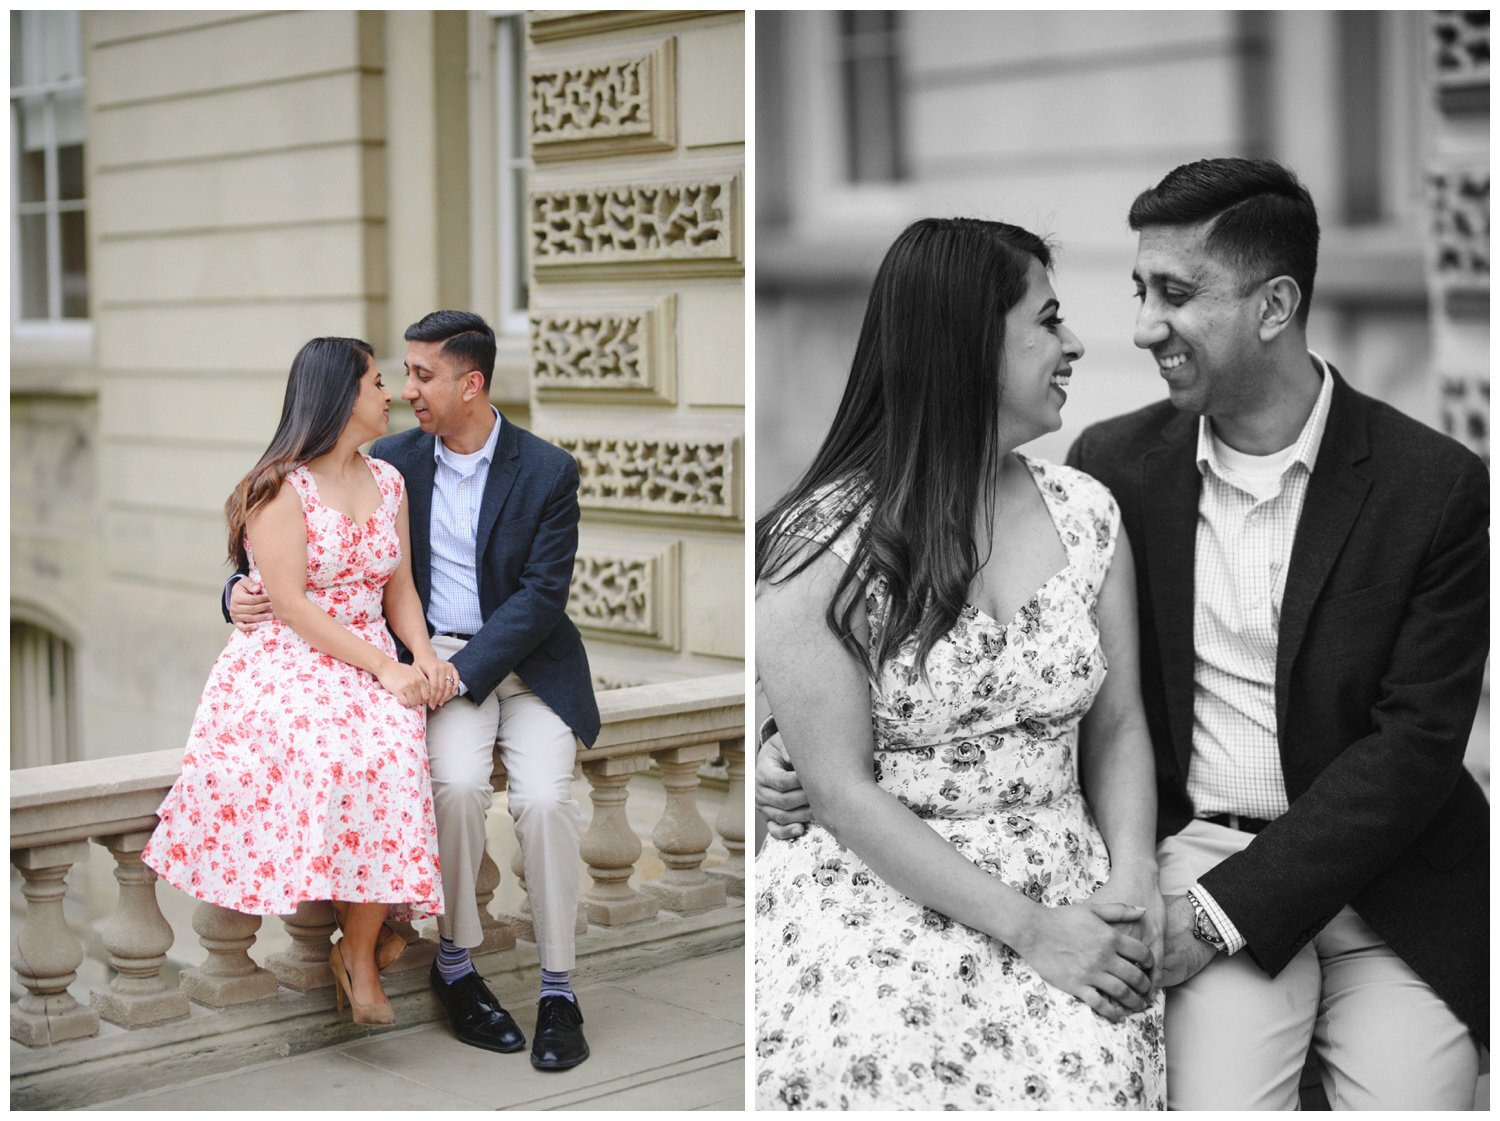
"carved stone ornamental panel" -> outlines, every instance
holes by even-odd
[[[1431,13],[1431,42],[1433,71],[1437,81],[1439,104],[1444,112],[1454,114],[1488,111],[1490,12],[1486,10],[1445,10]]]
[[[732,518],[737,517],[737,440],[588,436],[582,437],[555,437],[552,441],[572,454],[580,467],[579,502],[585,507],[642,512]]]
[[[737,182],[733,176],[685,181],[613,184],[533,192],[530,198],[531,256],[537,269],[639,262],[737,262],[738,252],[735,217]]]
[[[672,348],[675,299],[669,296],[650,307],[637,310],[577,311],[533,310],[530,320],[533,383],[539,397],[559,399],[636,400],[670,404],[675,401],[675,372]]]
[[[649,51],[627,57],[585,58],[536,67],[529,73],[530,93],[531,148],[534,159],[541,161],[618,154],[623,152],[672,149],[675,145],[675,110],[673,91],[675,40],[669,39]]]
[[[1489,463],[1489,447],[1488,432],[1490,397],[1488,380],[1480,376],[1446,376],[1440,378],[1442,423],[1444,431],[1467,446]]]
[[[1462,318],[1488,317],[1489,282],[1489,174],[1487,169],[1438,168],[1429,173],[1436,281],[1444,296],[1445,309],[1450,316]]]
[[[674,606],[678,543],[673,542],[661,553],[645,555],[638,552],[583,550],[578,553],[569,600],[569,615],[585,631],[601,632],[608,637],[666,647],[676,647],[676,626]]]

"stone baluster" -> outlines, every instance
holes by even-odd
[[[201,966],[184,970],[180,984],[187,997],[196,1002],[211,1007],[226,1007],[274,997],[278,989],[277,976],[253,962],[248,953],[263,922],[261,915],[248,915],[206,902],[199,902],[193,911],[192,926],[208,956]]]
[[[642,843],[630,825],[626,810],[630,777],[648,767],[648,761],[639,755],[583,762],[583,772],[591,787],[590,795],[594,808],[589,828],[581,842],[581,855],[594,882],[582,899],[589,921],[609,927],[655,918],[661,905],[658,899],[634,890],[629,882],[643,850]]]
[[[13,969],[27,991],[12,1005],[11,1038],[33,1047],[94,1035],[100,1030],[97,1010],[83,1006],[68,992],[84,956],[82,944],[68,926],[63,909],[67,873],[72,865],[87,858],[87,842],[77,841],[11,852],[11,860],[23,877],[22,892],[27,904],[23,925],[12,943]]]
[[[471,952],[482,953],[497,952],[512,949],[516,945],[517,935],[510,922],[494,916],[489,909],[501,882],[501,871],[486,847],[479,867],[476,886],[476,898],[480,915],[480,923],[483,935],[481,944]]]
[[[727,899],[723,880],[710,878],[701,867],[714,834],[699,812],[696,797],[700,782],[698,770],[702,762],[715,756],[717,745],[707,745],[673,748],[651,753],[662,773],[662,780],[666,793],[666,806],[662,817],[653,831],[652,839],[666,867],[661,879],[644,885],[642,890],[655,896],[664,908],[681,914],[697,912],[724,905]]]
[[[724,802],[716,818],[715,828],[729,855],[724,865],[706,870],[708,875],[722,879],[730,896],[743,898],[745,889],[745,742],[742,738],[723,742],[721,749],[727,768],[729,780]]]
[[[332,986],[332,977],[328,964],[333,934],[338,930],[337,921],[331,903],[327,901],[303,901],[292,916],[283,916],[282,921],[293,942],[285,953],[273,955],[266,964],[282,985],[302,991]]]
[[[103,1019],[130,1029],[184,1018],[189,1015],[188,997],[160,975],[174,940],[172,928],[160,911],[155,892],[156,873],[142,862],[141,854],[152,833],[148,831],[94,838],[115,858],[114,875],[119,885],[118,903],[102,929],[102,940],[116,975],[107,987],[91,990],[91,1002]]]
[[[385,973],[402,973],[420,969],[425,971],[437,956],[438,946],[436,941],[422,936],[410,921],[388,919],[387,924],[401,936],[406,943],[406,948],[398,959],[386,968]]]

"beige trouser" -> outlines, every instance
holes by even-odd
[[[1448,1007],[1347,905],[1275,978],[1269,978],[1243,949],[1232,957],[1217,955],[1196,977],[1167,991],[1166,1022],[1167,1087],[1170,1109],[1298,1109],[1298,1085],[1310,1045],[1317,1053],[1323,1068],[1322,1080],[1332,1109],[1472,1110],[1478,1072],[1478,1051],[1472,1037]],[[1217,863],[1250,844],[1252,835],[1200,820],[1162,842],[1158,851],[1162,894],[1179,894]]]
[[[498,746],[508,777],[508,803],[524,865],[541,966],[554,972],[573,969],[574,937],[580,877],[580,812],[571,790],[577,740],[569,727],[513,673],[479,705],[457,696],[428,717],[427,733],[445,905],[438,932],[464,948],[478,946],[483,936],[475,894],[479,868],[486,844],[486,814],[492,799],[493,750]],[[465,645],[464,640],[439,635],[432,640],[439,658],[448,659]]]

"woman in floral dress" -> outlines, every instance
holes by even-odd
[[[958,219],[918,221],[893,244],[876,279],[845,395],[826,441],[805,477],[757,525],[757,671],[773,717],[762,735],[790,755],[817,821],[801,837],[769,840],[757,859],[756,1090],[758,1108],[1165,1108],[1160,996],[1155,987],[1163,921],[1153,844],[1155,805],[1152,758],[1137,688],[1134,573],[1115,504],[1102,485],[1076,471],[1017,455],[1016,447],[1060,426],[1066,385],[1084,348],[1060,319],[1046,243],[1013,225]]]
[[[230,556],[266,587],[276,620],[234,633],[210,673],[190,735],[180,777],[159,809],[160,822],[143,856],[163,879],[198,899],[248,914],[290,914],[305,900],[334,900],[345,932],[329,957],[339,1002],[349,995],[357,1023],[387,1024],[395,1022],[379,980],[376,950],[388,912],[439,914],[443,909],[422,705],[440,705],[456,691],[456,674],[432,650],[410,568],[404,481],[392,466],[359,454],[359,446],[387,431],[389,402],[369,345],[361,340],[324,338],[306,343],[292,364],[279,427],[267,451],[226,502]],[[414,653],[413,665],[398,662],[390,630]]]

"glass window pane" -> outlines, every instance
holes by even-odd
[[[60,214],[61,247],[62,318],[88,318],[88,293],[86,263],[86,214],[81,211]]]
[[[57,153],[59,182],[58,184],[59,198],[63,200],[79,200],[85,198],[83,148],[80,143],[59,148]]]
[[[47,292],[48,284],[45,219],[44,215],[28,215],[18,218],[20,238],[20,295],[21,317],[25,319],[45,319],[49,318]]]
[[[45,202],[45,110],[44,97],[22,99],[13,105],[13,140],[18,189],[17,199],[21,202]]]

